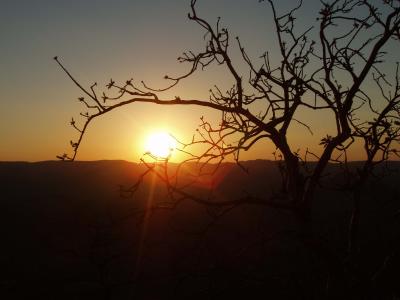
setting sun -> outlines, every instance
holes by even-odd
[[[158,132],[149,135],[145,143],[145,151],[156,158],[165,159],[170,157],[173,151],[176,147],[176,140],[169,133],[165,132]]]

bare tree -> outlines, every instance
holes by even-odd
[[[190,157],[184,163],[194,161],[202,163],[198,174],[215,171],[207,163],[214,162],[217,166],[231,154],[240,166],[240,153],[250,149],[260,140],[270,140],[276,148],[276,157],[280,164],[282,179],[282,190],[266,200],[249,195],[238,199],[220,200],[209,195],[202,197],[190,193],[185,189],[191,183],[179,181],[180,166],[171,171],[167,159],[156,159],[156,164],[143,158],[143,162],[148,168],[148,174],[152,173],[167,185],[170,198],[165,205],[172,207],[187,198],[209,206],[222,209],[222,213],[233,206],[246,203],[264,205],[292,211],[302,220],[308,223],[312,202],[329,164],[338,163],[350,176],[346,183],[353,196],[353,211],[349,227],[349,253],[353,253],[360,213],[361,190],[377,165],[399,155],[398,144],[400,140],[400,86],[399,63],[393,66],[385,65],[385,60],[389,54],[393,57],[395,53],[387,53],[387,47],[392,43],[398,43],[400,38],[400,1],[345,0],[321,1],[321,9],[315,23],[302,32],[297,32],[296,15],[303,5],[301,0],[297,6],[285,13],[278,13],[273,0],[266,0],[272,12],[280,57],[279,61],[272,61],[268,51],[258,61],[248,55],[239,38],[232,39],[227,28],[221,26],[220,19],[213,25],[198,15],[196,9],[196,0],[191,0],[189,18],[204,29],[205,46],[203,51],[196,53],[188,51],[178,58],[179,62],[189,64],[189,71],[180,76],[164,76],[169,85],[164,88],[153,88],[142,81],[138,84],[131,79],[120,85],[111,79],[105,92],[97,92],[97,83],[86,89],[74,78],[57,57],[56,61],[70,78],[85,95],[79,98],[88,111],[80,113],[85,122],[79,127],[73,118],[70,123],[79,133],[78,139],[71,142],[72,154],[59,156],[61,160],[74,160],[89,125],[96,119],[120,107],[139,102],[160,105],[190,105],[210,108],[221,113],[221,120],[215,125],[202,118],[198,134],[188,143],[180,142],[180,149]],[[217,86],[212,87],[209,99],[164,98],[162,93],[171,89],[193,74],[215,64],[224,65],[234,84],[226,93]],[[335,132],[322,138],[320,144],[320,151],[310,151],[306,146],[302,153],[292,147],[287,132],[296,122],[312,132],[313,128],[308,121],[301,118],[300,108],[333,115]],[[362,143],[365,159],[357,170],[349,169],[347,154],[358,143]],[[235,65],[229,51],[234,41],[239,48],[241,57],[249,69],[243,74]],[[206,146],[201,153],[193,153],[190,148],[199,144]],[[142,180],[142,176],[139,182],[124,192],[134,193]],[[380,98],[372,94],[372,89],[380,91]],[[390,70],[394,76],[387,76],[384,71]],[[265,108],[262,112],[257,110],[260,106]]]

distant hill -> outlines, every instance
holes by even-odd
[[[18,162],[0,162],[0,234],[1,238],[0,259],[0,299],[40,298],[45,299],[188,299],[208,299],[240,296],[253,298],[260,293],[265,296],[275,295],[275,299],[300,299],[300,290],[305,299],[323,299],[316,296],[323,293],[322,279],[327,276],[327,264],[307,248],[306,243],[295,233],[298,229],[295,216],[288,212],[255,205],[245,205],[226,211],[211,209],[186,200],[174,209],[159,209],[144,215],[143,210],[148,204],[150,195],[154,195],[153,204],[165,201],[166,191],[158,181],[151,193],[151,180],[146,180],[137,194],[131,198],[120,197],[119,186],[129,187],[145,170],[145,166],[124,161],[65,162],[47,161],[34,163]],[[370,273],[381,265],[388,253],[394,253],[382,287],[377,287],[378,294],[384,299],[383,290],[392,291],[394,286],[400,286],[399,277],[393,276],[399,254],[400,228],[399,212],[400,208],[400,162],[391,162],[386,177],[372,178],[364,192],[360,230],[360,272]],[[213,187],[213,194],[220,199],[232,199],[248,194],[265,197],[280,190],[279,171],[275,162],[262,160],[242,162],[248,173],[232,163],[222,164],[213,177],[203,177],[191,191],[207,195],[207,188]],[[350,195],[331,189],[320,189],[314,203],[312,228],[316,236],[321,236],[326,248],[340,258],[345,256],[347,231],[351,207]],[[343,179],[335,166],[330,166],[326,182],[333,186]],[[196,170],[195,165],[183,171],[188,176]],[[337,299],[346,299],[337,287]],[[350,167],[356,167],[360,163],[354,162]]]

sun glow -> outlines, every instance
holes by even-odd
[[[145,152],[158,159],[166,159],[171,157],[173,151],[176,147],[176,140],[169,133],[165,132],[157,132],[148,136],[148,137],[145,143]]]

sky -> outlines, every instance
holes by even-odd
[[[56,155],[70,151],[69,142],[78,136],[69,124],[72,116],[77,120],[82,108],[77,99],[82,93],[66,76],[52,58],[57,55],[71,73],[86,87],[97,81],[101,88],[108,83],[110,78],[123,82],[131,77],[138,82],[144,80],[154,86],[164,86],[164,74],[177,75],[187,70],[187,65],[178,64],[176,58],[185,50],[198,50],[204,48],[203,31],[199,26],[188,20],[189,0],[116,0],[112,1],[100,0],[1,0],[0,21],[0,141],[0,161],[38,161],[55,159]],[[198,125],[201,115],[217,123],[219,114],[206,109],[190,107],[163,107],[139,104],[115,111],[93,123],[89,129],[80,150],[77,160],[120,159],[138,162],[144,151],[144,142],[149,133],[159,130],[167,130],[181,140],[190,140]],[[198,0],[198,14],[213,24],[220,15],[223,25],[229,28],[232,37],[239,36],[248,53],[256,59],[268,49],[274,54],[275,36],[271,22],[271,12],[266,3],[261,3],[257,0]],[[207,71],[194,75],[170,92],[169,96],[208,98],[208,90],[216,83],[224,89],[234,83],[223,67],[212,67]],[[318,140],[327,134],[323,127],[318,125],[312,137],[306,130],[298,128],[291,135],[294,147],[308,145],[318,150]],[[274,150],[271,144],[262,142],[244,154],[241,159],[271,158]],[[319,0],[305,0],[299,21],[301,27],[309,20],[314,20],[319,8]],[[283,11],[294,4],[291,0],[277,1],[278,9]],[[315,119],[316,125],[323,120],[319,115],[305,113],[304,118]],[[233,61],[240,69],[243,65],[243,61]]]

